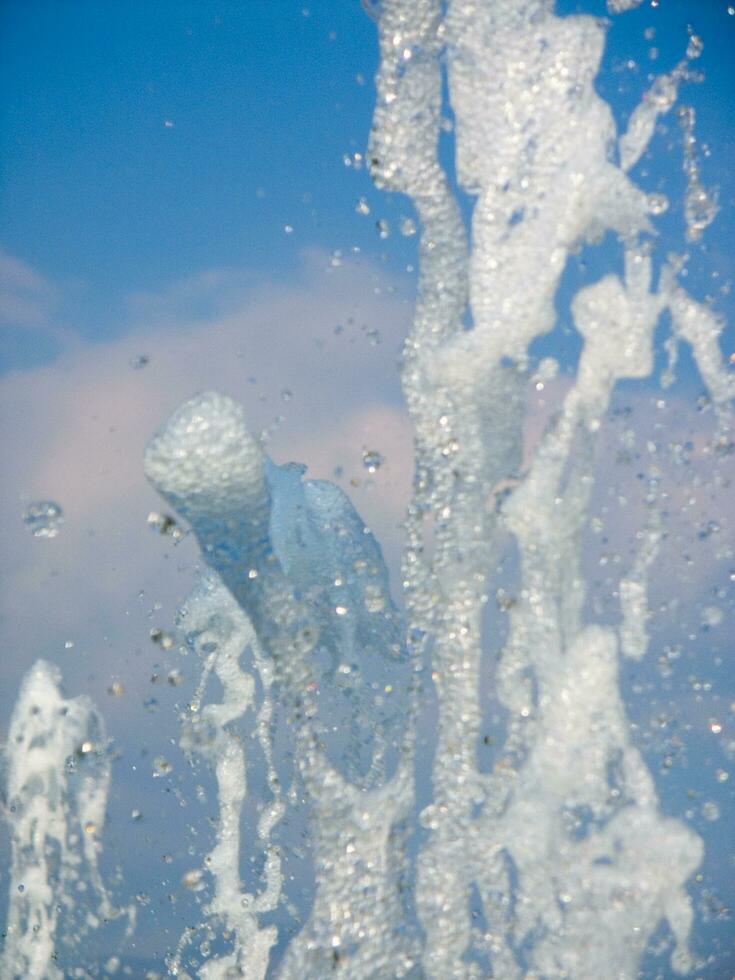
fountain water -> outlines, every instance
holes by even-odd
[[[692,829],[661,814],[654,781],[632,739],[619,684],[620,658],[642,658],[647,650],[647,581],[661,541],[660,513],[652,506],[637,556],[620,586],[620,627],[589,616],[581,553],[590,509],[596,446],[616,383],[652,375],[654,330],[666,310],[671,323],[670,349],[688,343],[725,430],[735,389],[720,360],[717,315],[684,292],[675,259],[656,263],[651,219],[659,206],[629,177],[702,47],[693,37],[681,64],[655,82],[619,137],[610,108],[593,87],[605,43],[605,24],[589,16],[558,17],[550,0],[382,0],[379,18],[381,62],[368,160],[376,185],[410,196],[422,225],[420,281],[413,329],[405,344],[401,381],[415,430],[415,480],[405,527],[402,612],[393,602],[380,549],[342,492],[330,483],[303,480],[303,467],[272,464],[231,399],[209,392],[183,405],[147,447],[147,477],[195,533],[209,571],[181,614],[181,625],[204,662],[204,678],[186,719],[181,743],[216,769],[219,799],[216,845],[204,862],[213,882],[205,919],[229,941],[227,953],[196,958],[187,933],[169,964],[173,975],[267,977],[278,934],[268,916],[283,900],[282,861],[272,831],[292,806],[308,812],[315,890],[307,921],[278,961],[278,977],[418,978],[634,977],[652,935],[665,920],[673,935],[672,968],[687,972],[692,908],[685,886],[702,859],[702,842]],[[78,706],[56,721],[62,701],[49,668],[37,664],[15,710],[18,732],[36,707],[45,726],[60,725],[52,752],[46,728],[35,755],[11,734],[8,797],[28,815],[16,820],[14,882],[40,880],[12,903],[4,975],[53,976],[54,902],[70,900],[63,873],[51,897],[43,840],[57,841],[65,868],[67,827],[76,819],[101,825],[106,774],[72,797],[61,777],[94,712]],[[579,289],[570,310],[583,345],[575,376],[531,456],[523,451],[532,344],[556,325],[555,296],[571,253],[611,232],[619,241],[623,268]],[[477,763],[483,728],[479,681],[490,644],[483,620],[498,557],[512,550],[520,576],[494,678],[505,722],[503,741],[487,771]],[[264,867],[262,891],[246,891],[239,878],[240,818],[247,791],[251,741],[265,758],[268,792],[256,829]],[[470,247],[457,198],[438,157],[444,60],[455,131],[457,182],[473,200]],[[430,684],[438,706],[429,804],[418,810],[415,767],[418,721]],[[685,157],[687,237],[697,239],[717,210],[701,185],[691,140]],[[284,770],[274,746],[276,704],[290,729],[293,764]],[[221,678],[223,700],[202,704],[209,671]],[[56,801],[40,824],[27,808]],[[95,884],[94,847],[80,834]],[[254,711],[249,743],[235,734]],[[611,13],[634,7],[636,0],[615,0]]]

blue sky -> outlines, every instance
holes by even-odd
[[[274,458],[305,460],[314,476],[340,477],[396,567],[400,541],[397,529],[409,490],[411,433],[401,409],[396,360],[410,321],[416,239],[398,232],[411,207],[375,191],[361,162],[373,114],[376,30],[357,0],[124,0],[4,0],[0,10],[0,271],[6,292],[0,298],[0,436],[9,465],[0,476],[5,589],[0,612],[0,738],[22,674],[38,655],[61,665],[70,695],[87,690],[100,705],[122,757],[114,769],[109,851],[132,862],[131,883],[145,891],[164,851],[174,851],[168,885],[173,891],[190,864],[188,821],[171,790],[192,790],[184,759],[167,740],[177,738],[177,706],[197,682],[193,663],[165,655],[148,640],[151,627],[169,628],[193,580],[197,555],[189,539],[176,548],[146,528],[146,515],[160,504],[141,476],[145,441],[178,403],[198,389],[216,386],[243,401],[255,430],[271,426]],[[700,246],[690,249],[688,288],[699,298],[709,295],[730,322],[722,351],[734,350],[735,167],[735,19],[726,0],[660,0],[613,20],[600,88],[622,123],[647,86],[648,75],[670,69],[684,54],[689,22],[704,40],[703,83],[685,85],[679,101],[695,106],[703,183],[718,188],[721,212]],[[675,696],[691,732],[690,762],[660,785],[665,806],[679,816],[691,805],[697,827],[716,843],[734,823],[702,824],[700,802],[735,785],[735,767],[703,728],[709,715],[727,718],[734,753],[730,622],[705,635],[697,613],[726,581],[733,545],[732,522],[702,541],[696,533],[712,517],[733,512],[726,488],[706,487],[691,505],[685,479],[671,509],[690,510],[691,530],[677,539],[655,593],[660,604],[682,589],[676,575],[687,574],[688,604],[675,621],[663,613],[659,648],[686,632],[688,647],[670,684],[640,704],[638,674],[627,679],[631,708],[645,729],[654,710]],[[647,190],[668,192],[673,207],[658,220],[661,255],[683,247],[681,134],[669,116],[634,176]],[[156,891],[151,906],[140,906],[139,955],[159,963],[187,915]],[[685,354],[682,377],[670,394],[672,440],[702,442],[712,419],[690,418],[699,383]],[[51,497],[62,503],[67,521],[54,541],[32,539],[19,518],[28,500]],[[608,268],[612,250],[585,249],[568,269],[565,289]],[[151,780],[149,761],[164,741],[175,765],[171,781]],[[717,845],[710,873],[733,905],[732,867],[717,862]],[[378,448],[387,460],[373,481],[365,479],[360,453]],[[651,386],[639,386],[630,397],[647,432]],[[604,13],[604,3],[562,0],[559,10]],[[182,689],[150,682],[174,667],[184,669]],[[730,764],[734,771],[727,787],[712,787],[711,773]],[[565,335],[556,330],[546,351],[564,357]],[[106,692],[112,680],[123,679],[127,695],[113,699]],[[665,750],[644,736],[654,768]],[[144,352],[151,359],[144,369],[132,371],[129,361]],[[133,805],[146,812],[145,824],[129,824]],[[694,689],[686,677],[695,674],[714,687]],[[377,220],[388,220],[390,237],[378,235]],[[694,572],[681,556],[686,548],[695,555]],[[355,211],[364,196],[370,214]],[[172,827],[183,843],[171,848]]]
[[[375,27],[356,0],[207,2],[167,0],[158,3],[33,0],[6,0],[0,13],[0,84],[5,95],[0,122],[0,244],[58,286],[57,314],[72,331],[91,341],[119,334],[131,326],[129,294],[154,290],[208,267],[248,269],[254,276],[287,277],[297,268],[299,252],[306,245],[347,249],[356,245],[374,257],[387,250],[397,271],[412,259],[410,245],[395,235],[383,244],[375,232],[376,216],[399,217],[401,202],[378,198],[366,173],[344,165],[343,155],[364,152],[373,103],[372,77],[377,63]],[[612,68],[601,88],[622,119],[639,98],[647,73],[671,67],[682,54],[689,22],[706,40],[700,63],[707,84],[687,86],[684,99],[696,105],[699,130],[713,151],[703,170],[719,187],[723,208],[711,246],[727,252],[735,237],[732,209],[735,181],[726,162],[735,143],[731,106],[723,95],[735,87],[735,17],[728,16],[726,0],[669,0],[654,10],[646,5],[614,21],[606,61]],[[49,359],[58,349],[52,337],[15,330],[12,321],[3,327],[3,368]],[[355,216],[355,203],[362,196],[379,203],[379,215]],[[670,173],[654,170],[648,181],[680,179],[673,151],[668,160]],[[563,0],[564,13],[582,8],[603,14],[604,4]],[[652,26],[657,34],[651,41],[642,32]]]
[[[75,329],[93,340],[125,328],[129,292],[152,290],[207,266],[238,266],[260,274],[288,276],[305,244],[332,248],[375,241],[373,222],[353,220],[356,200],[373,189],[366,174],[344,166],[343,155],[363,150],[372,110],[371,78],[376,66],[375,27],[356,3],[317,3],[311,7],[289,2],[176,3],[12,2],[4,5],[0,78],[4,90],[0,239],[10,251],[57,281],[68,283],[74,296],[64,311]]]

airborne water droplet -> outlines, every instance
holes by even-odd
[[[376,450],[364,450],[362,456],[363,467],[371,474],[376,472],[380,467],[384,461],[384,457]]]
[[[152,766],[154,778],[159,778],[170,773],[173,767],[169,761],[162,756],[157,756],[153,761]]]
[[[648,209],[651,214],[657,215],[665,213],[669,206],[668,198],[663,194],[657,193],[653,193],[648,195],[647,201],[648,205]]]
[[[61,507],[53,501],[47,500],[42,500],[30,504],[23,513],[23,521],[35,537],[53,538],[58,535],[60,527],[64,520]]]

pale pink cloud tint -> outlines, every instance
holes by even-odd
[[[267,450],[277,462],[296,460],[308,464],[308,476],[335,479],[335,470],[364,517],[382,540],[394,568],[399,550],[398,525],[406,503],[412,470],[412,436],[401,404],[396,362],[411,310],[389,279],[368,265],[349,264],[333,270],[324,254],[306,254],[300,274],[288,285],[254,282],[251,274],[215,270],[166,289],[159,297],[135,298],[136,325],[123,339],[71,348],[51,364],[7,376],[0,387],[0,437],[8,464],[2,468],[0,518],[5,546],[5,580],[2,600],[4,717],[23,670],[39,655],[60,661],[71,685],[103,691],[112,676],[133,672],[136,661],[150,661],[149,629],[172,622],[176,607],[191,586],[198,555],[188,538],[175,547],[145,526],[148,513],[163,506],[143,477],[142,460],[146,442],[178,404],[198,391],[215,388],[244,404],[254,432],[268,431]],[[64,509],[65,523],[54,540],[33,538],[20,519],[26,504],[35,499],[55,499]],[[372,477],[361,465],[365,449],[378,450],[386,461]],[[211,304],[211,316],[200,315],[205,303]],[[187,305],[196,308],[196,315],[184,316]]]
[[[296,460],[308,464],[308,476],[339,480],[384,548],[395,583],[401,546],[400,524],[409,498],[412,470],[412,429],[402,404],[396,363],[412,309],[393,281],[369,265],[346,264],[334,270],[322,253],[309,253],[289,285],[256,281],[248,271],[208,270],[154,294],[131,298],[134,327],[120,340],[71,347],[52,364],[9,375],[0,386],[0,426],[6,464],[2,467],[0,512],[6,569],[2,605],[4,719],[23,672],[38,655],[60,662],[72,688],[103,695],[112,678],[124,677],[129,688],[142,693],[159,650],[151,648],[149,629],[171,626],[177,606],[190,589],[199,555],[191,538],[174,545],[146,527],[147,514],[163,506],[142,475],[145,443],[178,404],[199,390],[218,389],[244,404],[254,432],[268,430],[267,450],[277,462]],[[700,593],[715,587],[717,564],[733,535],[726,512],[717,535],[696,546],[698,559],[693,568],[681,562],[682,551],[715,510],[732,509],[713,501],[714,488],[702,476],[710,472],[712,420],[692,412],[691,392],[668,393],[665,410],[654,409],[651,393],[641,390],[627,398],[631,408],[628,441],[644,460],[639,467],[659,466],[665,478],[670,523],[661,558],[652,571],[652,603],[659,604],[679,588],[675,579],[690,570],[689,590]],[[632,546],[647,514],[635,463],[620,462],[620,425],[608,427],[600,455],[595,505],[604,518],[600,549],[614,556],[602,572],[588,564],[589,576],[602,578],[612,596],[632,557]],[[571,382],[561,375],[530,396],[525,429],[525,466]],[[20,517],[29,500],[52,498],[64,508],[66,521],[54,540],[33,539]],[[677,471],[673,446],[692,442],[690,469]],[[364,451],[377,451],[385,461],[370,475],[361,461]],[[14,274],[18,280],[36,284],[36,274],[21,265]],[[666,437],[656,454],[650,448],[662,427]],[[111,713],[128,711],[129,703],[109,702]],[[120,716],[118,724],[135,724],[134,716]],[[587,560],[598,561],[594,547]]]

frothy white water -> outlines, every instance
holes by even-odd
[[[213,897],[205,909],[206,919],[202,926],[212,922],[232,937],[232,951],[224,956],[213,956],[200,966],[197,975],[214,980],[238,975],[260,980],[266,976],[271,948],[278,937],[275,926],[259,927],[259,915],[277,908],[282,886],[280,854],[270,844],[270,831],[284,811],[272,758],[268,727],[271,710],[269,673],[258,652],[257,641],[249,621],[225,587],[212,575],[207,575],[182,609],[179,624],[204,662],[202,679],[185,725],[181,744],[186,750],[200,754],[214,766],[218,787],[219,814],[216,845],[204,860],[204,868],[213,877]],[[241,668],[240,656],[250,646],[265,692],[256,720],[256,733],[266,757],[271,802],[264,804],[258,823],[258,837],[265,852],[264,887],[258,894],[246,893],[240,882],[242,808],[247,794],[247,750],[234,726],[254,704],[255,677]],[[212,669],[222,684],[223,701],[202,705],[203,692]],[[182,977],[190,975],[180,966],[182,955],[195,933],[187,931],[171,964],[171,974]]]
[[[356,978],[383,975],[405,976],[416,964],[398,885],[404,866],[395,825],[407,819],[412,804],[409,753],[404,755],[392,780],[383,787],[386,761],[400,749],[392,734],[401,699],[387,696],[391,671],[405,672],[405,659],[379,550],[336,486],[301,483],[301,469],[281,473],[266,458],[245,427],[241,409],[229,399],[209,393],[185,404],[149,446],[145,469],[158,488],[191,523],[209,563],[229,586],[239,606],[211,578],[182,611],[182,624],[196,635],[195,645],[214,659],[215,669],[233,674],[242,648],[249,643],[258,651],[254,661],[269,690],[271,675],[293,731],[298,795],[303,793],[312,815],[311,840],[316,886],[314,904],[309,920],[288,948],[280,976],[314,978],[341,972]],[[220,713],[236,692],[229,677],[223,706],[206,705],[190,728],[192,747],[217,714],[214,742],[221,810],[218,847],[208,863],[217,876],[216,898],[208,910],[226,920],[240,890],[235,877],[226,886],[220,877],[224,859],[233,860],[237,846],[236,816],[246,793],[243,751],[221,729]],[[257,927],[257,913],[277,905],[280,889],[267,886],[268,905],[252,900],[246,926],[251,950],[259,950],[252,976],[267,967],[266,954],[275,937],[273,927]],[[332,723],[344,717],[343,697],[355,723],[372,718],[372,756],[365,767],[350,757],[350,743],[345,745],[346,726]],[[368,685],[371,647],[382,658],[383,693],[371,709],[364,704],[375,684]],[[244,712],[252,699],[252,680],[238,673],[238,692],[231,709]],[[329,759],[327,740],[335,734],[342,749],[343,774]],[[272,766],[270,733],[259,728]],[[245,967],[230,957],[226,965]],[[319,652],[333,654],[320,663]],[[228,709],[225,722],[235,720]]]
[[[603,50],[605,27],[590,16],[558,18],[544,0],[478,4],[456,0],[446,5],[388,0],[383,6],[378,104],[371,157],[377,181],[411,196],[424,223],[421,292],[414,333],[408,344],[404,383],[418,432],[418,473],[430,472],[432,489],[420,512],[440,522],[432,560],[426,563],[429,539],[415,522],[408,558],[421,554],[421,579],[409,568],[417,592],[436,591],[430,628],[440,715],[432,805],[422,816],[430,835],[419,856],[418,910],[426,935],[425,974],[439,979],[484,975],[633,977],[649,936],[667,918],[676,941],[672,964],[685,970],[692,906],[683,886],[701,860],[702,844],[693,832],[660,814],[653,783],[629,737],[617,679],[617,648],[639,658],[646,651],[647,573],[656,556],[656,521],[622,591],[622,635],[582,622],[585,595],[580,552],[593,480],[594,445],[617,380],[649,377],[653,368],[653,333],[662,310],[670,308],[675,336],[690,344],[704,379],[722,410],[734,393],[717,348],[718,320],[675,284],[676,269],[664,268],[659,289],[654,289],[648,211],[660,210],[627,175],[648,145],[657,117],[672,107],[688,61],[657,82],[619,141],[611,112],[593,86]],[[618,235],[625,254],[625,278],[612,274],[578,292],[571,311],[584,343],[575,383],[525,474],[516,471],[521,400],[509,393],[522,386],[531,343],[554,326],[558,284],[570,253],[585,242],[594,243],[610,230]],[[479,733],[480,617],[493,539],[510,531],[521,562],[521,580],[497,674],[498,696],[509,712],[507,743],[489,775],[479,774],[474,756]],[[468,283],[454,270],[464,260],[445,181],[438,169],[438,37],[446,46],[450,100],[455,114],[458,180],[475,198]],[[469,905],[475,888],[486,931],[473,929]],[[459,321],[468,293],[473,328],[463,331]],[[697,57],[702,45],[690,43],[686,58]],[[619,142],[619,163],[610,151]]]
[[[47,980],[76,975],[68,966],[77,961],[84,938],[104,920],[121,914],[111,906],[97,867],[110,779],[110,766],[102,720],[87,696],[66,699],[60,691],[60,673],[56,667],[39,659],[26,676],[13,711],[4,753],[6,814],[11,838],[10,901],[4,948],[0,962],[0,976],[9,980]]]
[[[186,402],[149,444],[145,464],[149,480],[192,528],[210,571],[182,610],[180,623],[203,662],[202,682],[183,726],[182,745],[214,768],[219,804],[215,846],[205,858],[205,932],[229,942],[228,951],[193,965],[190,930],[171,961],[172,974],[211,977],[353,978],[634,978],[653,932],[668,923],[673,969],[688,971],[692,905],[685,886],[702,859],[702,841],[690,828],[662,814],[653,780],[632,738],[619,683],[620,656],[643,659],[648,647],[648,580],[656,566],[662,530],[654,492],[632,565],[619,587],[620,626],[590,622],[582,558],[600,432],[617,382],[652,376],[654,332],[665,310],[671,315],[671,364],[679,343],[687,343],[717,409],[721,430],[730,425],[734,382],[721,361],[718,315],[685,293],[678,260],[656,261],[652,219],[665,205],[643,192],[631,175],[650,143],[658,117],[671,110],[702,43],[692,37],[680,65],[654,83],[622,134],[594,85],[605,42],[605,24],[589,16],[556,17],[548,0],[383,0],[379,16],[381,60],[369,161],[377,185],[409,195],[422,225],[420,285],[413,329],[406,342],[401,380],[416,432],[416,471],[402,571],[406,617],[393,604],[381,551],[343,493],[331,484],[303,479],[303,467],[270,462],[233,400],[210,392]],[[571,254],[611,233],[618,238],[622,270],[578,289],[569,309],[582,346],[573,382],[530,459],[524,459],[522,439],[534,342],[555,327],[557,289]],[[46,735],[15,754],[11,738],[9,792],[32,803],[70,793],[58,775],[93,714],[84,702],[63,702],[49,667],[40,665],[21,694],[12,731],[21,732],[39,701]],[[33,851],[17,845],[14,872],[35,884],[24,905],[13,904],[7,962],[52,973],[54,886],[35,837]],[[315,894],[302,927],[273,967],[279,939],[273,916],[287,905],[283,855],[276,840],[290,807],[307,814]],[[438,708],[429,804],[417,815],[414,767],[419,714],[428,665]],[[453,191],[438,159],[444,61],[455,123],[457,180],[474,199],[470,248]],[[684,237],[695,241],[716,214],[715,200],[702,189],[694,152],[693,115],[684,112],[686,196]],[[505,642],[484,634],[484,613],[499,555],[513,552],[519,575]],[[507,725],[489,772],[477,763],[483,723],[479,681],[487,653],[496,654],[495,695]],[[106,776],[45,818],[45,835],[61,841],[76,811],[103,813]],[[265,761],[267,791],[252,841],[242,841],[242,817],[253,783],[255,748]],[[246,844],[262,856],[260,884],[245,889],[240,868]],[[274,738],[278,711],[289,729],[290,767],[279,766]],[[204,703],[210,673],[221,681],[222,701]],[[636,7],[636,0],[610,0],[612,13]],[[48,734],[56,725],[63,745],[53,755]],[[96,884],[95,850],[83,852]],[[59,720],[56,705],[76,707]]]

